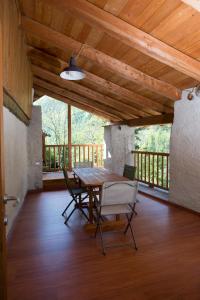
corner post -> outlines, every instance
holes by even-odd
[[[72,169],[72,135],[71,120],[71,105],[68,105],[68,167],[70,172]]]

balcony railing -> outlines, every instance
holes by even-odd
[[[136,168],[137,166],[136,175],[137,179],[141,182],[148,184],[153,187],[159,187],[159,188],[168,190],[169,188],[169,153],[152,152],[134,151],[133,150],[134,156],[134,160]]]
[[[103,166],[103,144],[74,144],[72,145],[71,146],[71,159],[69,156],[69,149],[68,145],[45,145],[43,151],[43,162],[44,160],[43,169],[45,171],[60,171],[64,167],[70,168],[69,164],[69,160],[71,160],[71,164],[73,168],[76,162],[81,162],[88,161],[92,162],[94,166],[100,167]]]

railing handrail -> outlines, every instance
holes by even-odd
[[[168,156],[171,154],[167,152],[157,152],[147,151],[143,151],[139,150],[141,151],[135,150],[133,150],[132,153],[139,153],[143,154],[158,155]]]
[[[72,144],[72,146],[104,146],[104,144],[100,144],[96,143],[97,144]],[[45,147],[56,147],[60,146],[65,147],[63,146],[68,146],[68,144],[45,144]]]
[[[70,161],[72,162],[72,166],[77,162],[90,161],[96,166],[103,166],[104,160],[103,162],[104,144],[73,144],[69,146],[68,144],[54,144],[50,145],[43,145],[43,166],[44,170],[49,171],[54,171],[61,170],[63,166],[69,168],[71,171],[71,166]]]

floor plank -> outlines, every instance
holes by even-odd
[[[9,300],[41,300],[45,299],[52,300],[110,300],[114,299],[133,300],[159,300],[168,299],[177,300],[200,299],[200,240],[199,236],[200,228],[199,216],[178,208],[171,206],[140,196],[140,201],[137,208],[138,214],[133,221],[138,249],[137,253],[133,248],[128,247],[108,249],[106,257],[101,256],[99,236],[96,240],[85,232],[82,226],[85,221],[76,211],[67,228],[63,223],[61,213],[70,197],[66,191],[53,191],[29,195],[18,218],[8,246],[8,262]],[[106,242],[125,241],[122,233],[105,233]]]

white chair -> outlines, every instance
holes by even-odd
[[[134,247],[137,251],[137,248],[131,223],[135,210],[136,200],[138,185],[137,181],[118,181],[116,182],[107,182],[103,184],[101,198],[100,196],[100,201],[96,203],[97,217],[97,222],[95,236],[95,238],[99,229],[100,232],[102,248],[102,252],[104,255],[106,254],[105,249],[106,248],[103,241],[102,220],[104,216],[112,215],[125,214],[128,222],[124,231],[125,235],[130,227],[131,234],[133,241]]]

